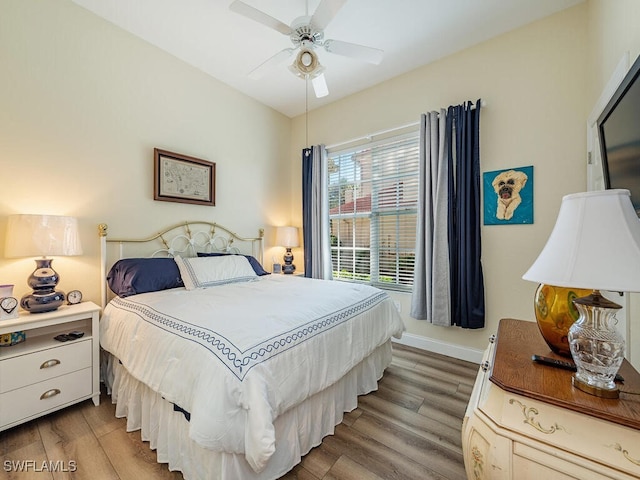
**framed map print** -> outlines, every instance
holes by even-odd
[[[204,205],[215,206],[215,163],[155,148],[154,153],[154,200],[186,203]]]

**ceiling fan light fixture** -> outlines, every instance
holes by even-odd
[[[311,52],[303,52],[300,58],[300,62],[307,68],[311,66],[313,62],[313,56],[309,53]]]
[[[319,62],[316,53],[310,49],[301,49],[298,53],[293,63],[290,68],[295,74],[303,78],[308,75],[312,75],[317,74],[319,70],[323,68]]]

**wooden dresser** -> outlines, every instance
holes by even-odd
[[[496,337],[492,338],[481,365],[464,419],[462,435],[464,459],[468,480],[493,479],[533,480],[552,479],[640,479],[640,396],[622,392],[619,399],[602,399],[577,390],[571,386],[572,372],[532,362],[531,355],[536,354],[567,360],[552,353],[542,337],[535,322],[510,319],[501,319]],[[620,391],[640,392],[640,374],[625,360],[619,373],[625,378]]]

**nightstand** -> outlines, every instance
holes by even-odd
[[[21,331],[26,332],[26,341],[9,347],[0,347],[0,431],[87,399],[91,398],[95,406],[99,405],[99,307],[91,302],[85,302],[75,305],[63,306],[52,312],[33,314],[21,312],[19,318],[0,322],[0,334]],[[81,338],[64,342],[56,341],[54,336],[76,330],[85,332]]]
[[[513,480],[566,479],[596,480],[609,479],[640,479],[640,396],[625,392],[640,392],[640,374],[625,360],[620,370],[624,382],[619,399],[604,399],[590,395],[572,387],[571,380],[572,372],[534,363],[531,359],[532,353],[563,359],[551,352],[542,337],[535,322],[510,319],[501,319],[496,337],[491,341],[483,359],[463,422],[462,445],[467,476],[470,480],[495,479]]]

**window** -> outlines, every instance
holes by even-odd
[[[415,257],[415,246],[419,166],[419,137],[417,133],[396,137],[355,149],[328,152],[328,184],[331,249],[334,279],[367,283],[383,288],[410,292],[412,286]]]

